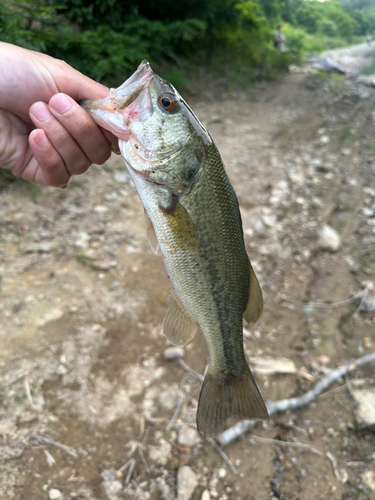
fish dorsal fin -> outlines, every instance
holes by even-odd
[[[250,286],[248,302],[245,311],[243,315],[244,319],[250,324],[254,324],[258,320],[261,315],[263,308],[263,298],[262,291],[256,276],[250,264]]]
[[[157,256],[159,248],[159,243],[157,239],[154,227],[145,209],[144,211],[145,221],[146,233],[148,241],[152,250]]]
[[[170,296],[170,301],[168,305],[163,324],[163,333],[171,343],[177,346],[182,347],[189,343],[193,338],[196,332],[198,325],[192,321],[181,303],[174,290],[172,290]]]

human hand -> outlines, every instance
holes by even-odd
[[[39,184],[64,187],[72,176],[84,173],[92,163],[103,164],[109,157],[112,150],[119,153],[117,139],[109,132],[99,127],[78,103],[81,99],[95,99],[107,97],[109,89],[83,75],[64,62],[45,55],[5,43],[0,42],[0,168],[10,169],[14,175]]]

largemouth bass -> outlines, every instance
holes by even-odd
[[[145,209],[147,236],[152,250],[156,253],[160,250],[169,277],[173,286],[163,325],[164,334],[171,343],[182,347],[192,340],[199,325],[205,337],[210,356],[210,364],[201,389],[197,413],[197,429],[205,435],[215,434],[223,428],[228,418],[249,419],[268,418],[267,410],[244,356],[242,327],[243,319],[253,324],[259,317],[263,307],[262,293],[245,249],[241,218],[237,199],[227,175],[219,153],[210,136],[190,108],[171,84],[154,74],[147,62],[143,61],[136,72],[118,89],[111,89],[109,97],[81,103],[97,123],[118,137],[120,150]]]

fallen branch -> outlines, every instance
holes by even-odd
[[[289,307],[285,304],[291,304],[296,305],[302,308],[305,307],[319,308],[328,309],[334,309],[346,306],[357,302],[360,304],[367,290],[366,287],[364,290],[348,299],[338,302],[334,303],[326,302],[300,302],[287,300],[283,300],[285,307]]]
[[[332,384],[339,379],[357,368],[364,366],[375,361],[375,352],[346,363],[326,375],[310,390],[301,396],[277,401],[268,401],[266,404],[269,416],[278,413],[296,409],[307,405],[314,401],[320,395]],[[228,444],[239,438],[243,434],[247,433],[255,426],[256,422],[249,420],[242,420],[219,435],[217,439],[218,443],[223,446]]]

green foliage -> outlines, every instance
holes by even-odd
[[[179,87],[188,85],[188,77],[196,65],[208,69],[218,75],[223,73],[233,81],[241,84],[259,76],[273,76],[282,71],[293,61],[301,61],[306,52],[318,53],[325,49],[338,47],[354,41],[354,35],[363,36],[375,30],[375,7],[372,0],[353,0],[343,3],[336,0],[235,0],[165,0],[0,0],[0,39],[31,49],[41,51],[64,60],[85,74],[108,85],[115,86],[122,82],[138,65],[142,59],[148,59],[160,74],[171,80]],[[273,47],[274,33],[279,22],[283,22],[283,32],[287,39],[287,53],[282,54]]]
[[[333,37],[338,35],[338,29],[336,23],[330,19],[323,18],[319,23],[317,27],[318,31],[321,33],[330,37]]]

